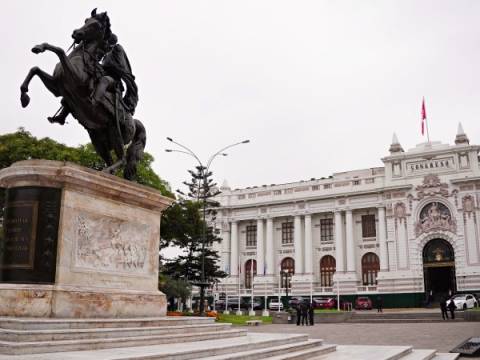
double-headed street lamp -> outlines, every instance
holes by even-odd
[[[222,148],[213,154],[208,160],[205,167],[199,157],[189,148],[175,141],[170,136],[166,139],[184,150],[172,149],[166,149],[165,152],[176,152],[186,154],[194,158],[199,163],[199,174],[197,194],[197,202],[202,200],[203,220],[201,256],[201,281],[195,284],[200,288],[200,314],[202,317],[205,313],[204,299],[205,301],[205,289],[209,284],[205,277],[205,253],[206,231],[206,202],[208,194],[205,192],[208,187],[208,176],[210,175],[209,170],[214,159],[218,156],[227,156],[226,150],[235,146],[249,143],[251,140],[246,140],[232,144]],[[181,195],[186,195],[179,190],[177,190]],[[221,193],[219,192],[212,195],[215,196]]]

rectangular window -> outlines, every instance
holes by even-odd
[[[331,184],[325,184],[324,187],[324,189],[331,189]]]
[[[257,244],[257,226],[255,225],[247,225],[246,228],[246,246],[249,247],[255,247]]]
[[[363,238],[376,237],[376,230],[375,215],[373,214],[371,215],[363,215],[362,218],[362,236]]]
[[[328,243],[333,242],[334,238],[333,229],[333,219],[329,218],[330,219],[321,219],[320,222],[320,228],[321,242],[324,243]]]
[[[292,244],[293,242],[293,234],[294,224],[292,221],[289,221],[282,223],[282,244]]]
[[[274,190],[273,193],[275,195],[281,195],[282,193],[282,191],[280,190]]]

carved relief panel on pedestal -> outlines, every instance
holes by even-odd
[[[149,226],[145,224],[136,223],[117,218],[108,217],[90,212],[82,211],[77,214],[75,221],[74,244],[75,248],[75,266],[77,267],[99,271],[132,273],[143,274],[147,272],[149,259],[147,255],[150,237]]]

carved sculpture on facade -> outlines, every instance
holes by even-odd
[[[422,184],[416,187],[417,194],[417,198],[420,200],[426,197],[431,196],[437,196],[439,195],[447,198],[449,194],[448,189],[448,184],[442,183],[437,175],[434,174],[430,174],[425,176]]]
[[[406,208],[404,203],[400,202],[399,202],[395,204],[394,210],[394,214],[396,218],[402,219],[406,217]]]
[[[434,201],[424,206],[420,213],[419,219],[415,225],[415,231],[417,237],[423,233],[425,233],[437,230],[442,230],[451,232],[456,233],[456,221],[452,217],[450,211],[447,206],[439,202]]]
[[[474,204],[474,200],[473,196],[469,195],[463,197],[462,202],[463,211],[467,213],[469,213],[473,212],[475,208]]]

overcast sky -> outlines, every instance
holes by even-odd
[[[37,78],[32,81],[30,89],[31,105],[22,110],[19,100],[19,87],[30,68],[36,65],[51,73],[58,60],[53,53],[35,55],[29,51],[36,44],[46,42],[66,48],[72,43],[71,31],[81,26],[94,6],[109,13],[113,30],[126,50],[138,82],[140,99],[135,115],[147,128],[147,150],[155,157],[154,169],[176,189],[188,176],[186,170],[195,164],[183,154],[168,154],[163,150],[171,145],[164,138],[169,136],[189,146],[204,159],[221,147],[246,138],[252,143],[230,150],[229,157],[217,159],[212,168],[219,183],[226,177],[232,188],[293,181],[329,175],[334,172],[381,166],[381,157],[386,156],[394,130],[405,150],[425,140],[420,133],[420,115],[421,99],[425,95],[431,139],[452,143],[460,120],[472,143],[480,143],[480,1],[357,1],[260,1],[117,1],[30,1],[2,1],[0,16],[0,32],[2,43],[0,102],[2,111],[0,133],[11,132],[22,126],[38,137],[49,136],[68,145],[78,145],[89,141],[86,131],[71,116],[64,127],[48,123],[46,118],[56,112],[60,100],[49,93]]]

